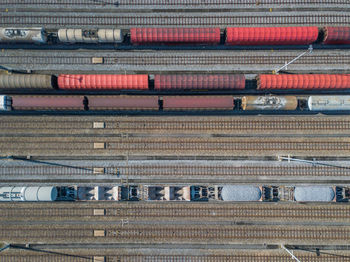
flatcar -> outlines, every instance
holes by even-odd
[[[23,28],[1,27],[0,30],[0,42],[12,42],[29,43],[33,43],[42,44],[47,43],[47,36],[43,27],[35,28]]]

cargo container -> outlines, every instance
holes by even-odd
[[[232,96],[163,96],[163,109],[166,110],[233,110],[234,104]]]
[[[318,39],[319,32],[318,27],[230,27],[226,29],[226,44],[229,45],[301,45],[310,44],[314,42]]]
[[[9,74],[11,75],[4,74],[0,74],[0,88],[5,89],[20,88],[41,89],[49,89],[53,87],[54,82],[54,78],[52,75],[32,74]]]
[[[344,96],[332,96],[326,95],[328,96],[310,96],[308,99],[308,106],[309,110],[314,111],[325,111],[344,110],[350,110],[350,96],[342,95]]]
[[[323,43],[326,44],[350,44],[350,27],[325,27],[323,28],[324,36]]]
[[[242,97],[242,109],[245,110],[296,110],[296,109],[298,105],[298,101],[296,97],[294,96],[274,96],[270,95],[272,96],[246,96]]]
[[[205,74],[191,75],[182,74],[180,75],[155,75],[154,80],[154,86],[156,90],[172,90],[176,89],[181,90],[193,89],[194,90],[198,89],[199,90],[203,89],[207,90],[226,89],[230,90],[233,89],[245,89],[245,76],[242,74],[217,74],[213,75],[209,74]]]
[[[159,110],[158,100],[158,96],[88,96],[88,102],[89,110]]]
[[[299,74],[294,75],[292,74],[270,75],[260,74],[257,78],[257,90],[268,89],[345,89],[350,88],[350,74]]]
[[[12,98],[12,108],[15,110],[84,110],[84,96],[37,96],[13,95]]]
[[[82,90],[80,89],[101,90],[119,90],[124,89],[131,90],[129,89],[138,90],[147,90],[149,82],[148,81],[148,75],[80,75],[61,74],[58,78],[58,85],[59,89]]]
[[[220,28],[130,28],[131,42],[133,44],[144,44],[161,43],[165,43],[172,44],[170,43],[185,44],[216,44],[220,43]]]

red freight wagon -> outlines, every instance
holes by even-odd
[[[234,27],[226,29],[226,44],[231,45],[293,45],[310,44],[316,41],[318,37],[319,32],[318,27],[247,27]]]
[[[257,77],[257,89],[343,89],[350,88],[350,74],[310,74],[292,75],[288,74],[276,75],[266,75],[262,74]]]
[[[198,75],[187,75],[183,74],[181,75],[155,75],[154,81],[154,85],[156,90],[176,89],[183,89],[181,90],[190,89],[245,89],[245,76],[238,74],[227,74],[205,75],[204,74]]]
[[[323,29],[324,33],[324,38],[323,43],[326,44],[350,44],[350,27],[326,27]]]
[[[188,110],[196,109],[203,110],[232,110],[234,106],[233,96],[163,96],[163,110],[181,110],[183,109]]]
[[[12,106],[14,110],[84,110],[84,97],[82,96],[25,96],[21,96],[14,95],[12,98]]]
[[[220,43],[220,28],[131,28],[130,32],[131,36],[131,42],[134,44],[140,44],[163,43],[181,43],[210,44],[215,44]]]
[[[77,75],[61,74],[58,78],[58,85],[60,89],[69,89],[73,90],[87,89],[94,90],[98,89],[109,90],[132,89],[141,89],[143,90],[148,89],[148,75]]]
[[[88,105],[90,110],[159,110],[158,100],[158,96],[88,96]]]

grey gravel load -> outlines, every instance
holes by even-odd
[[[324,202],[328,202],[333,200],[335,196],[335,193],[332,187],[328,186],[296,186],[295,189],[294,195],[295,201],[307,201]]]
[[[223,186],[221,194],[223,200],[226,201],[259,201],[261,197],[261,192],[260,188],[256,186],[244,185],[226,185],[228,186]]]

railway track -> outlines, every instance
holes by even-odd
[[[129,222],[133,221],[177,220],[212,221],[280,221],[327,222],[350,222],[350,205],[334,205],[328,204],[324,205],[320,204],[306,205],[283,203],[276,205],[273,203],[244,204],[240,203],[150,203],[118,203],[68,202],[64,203],[45,204],[39,203],[32,204],[26,203],[2,203],[0,206],[0,217],[2,221],[68,221],[72,220],[85,221],[105,221],[109,220],[118,222],[122,219]],[[96,210],[104,210],[104,215],[94,215]]]
[[[146,66],[197,66],[220,65],[231,65],[235,64],[246,65],[254,64],[263,65],[271,65],[282,64],[295,58],[295,55],[278,55],[278,51],[268,56],[264,55],[241,55],[237,52],[233,52],[226,55],[219,51],[215,52],[207,52],[195,55],[196,51],[191,53],[187,52],[180,54],[165,55],[167,52],[160,53],[147,51],[142,53],[124,52],[102,53],[103,61],[104,65]],[[54,65],[93,65],[92,60],[92,56],[100,56],[99,52],[81,55],[74,52],[61,52],[65,55],[53,55],[52,52],[43,51],[48,54],[28,55],[28,53],[33,53],[33,51],[23,53],[23,55],[12,55],[10,51],[6,51],[4,56],[0,57],[0,64],[22,65],[29,64]],[[293,63],[299,65],[333,65],[337,64],[342,65],[346,65],[350,63],[350,57],[346,52],[343,56],[340,51],[338,55],[322,55],[327,51],[321,51],[314,55],[308,56],[304,56]],[[295,51],[290,52],[295,53]],[[8,53],[11,55],[6,55]]]
[[[0,225],[0,240],[12,243],[65,243],[68,241],[76,243],[86,243],[91,242],[98,243],[192,243],[205,244],[216,243],[221,244],[225,243],[256,244],[263,244],[267,242],[271,244],[285,243],[298,245],[314,243],[331,245],[338,244],[348,244],[350,229],[349,227],[335,226],[291,226],[287,225],[281,226],[236,226],[214,225],[166,225],[162,224],[154,225],[123,224],[117,225],[75,225],[54,226],[42,225]]]
[[[286,165],[273,166],[269,165],[260,165],[238,166],[227,164],[212,164],[208,163],[199,165],[193,164],[164,164],[160,163],[154,164],[132,164],[130,161],[129,164],[123,164],[105,167],[104,172],[100,175],[113,175],[133,177],[156,178],[165,178],[169,177],[186,178],[221,177],[228,179],[234,177],[271,177],[275,178],[288,177],[319,177],[346,177],[350,176],[350,168],[343,168],[328,166],[314,166],[310,165],[306,166]],[[41,176],[48,178],[58,176],[71,180],[74,176],[85,176],[89,175],[98,176],[94,171],[94,166],[78,166],[74,167],[60,166],[37,165],[33,166],[15,165],[9,166],[0,166],[0,176],[8,178],[15,176],[22,176],[26,178]]]
[[[0,137],[0,150],[3,156],[95,156],[185,156],[236,156],[240,157],[263,156],[274,156],[283,155],[325,157],[325,156],[338,157],[347,157],[350,149],[350,142],[348,138],[327,138],[323,137],[317,138],[287,138],[283,137],[265,138],[234,137],[230,138],[223,137],[215,138],[210,138],[170,137],[164,138],[146,137],[140,138],[128,137],[110,138],[106,137],[102,138],[70,137],[17,137],[15,142],[12,137]]]
[[[228,26],[251,26],[255,25],[259,26],[278,25],[314,25],[318,26],[325,25],[346,25],[350,24],[350,16],[348,13],[330,12],[324,12],[317,14],[303,13],[305,14],[285,12],[266,14],[262,15],[258,12],[245,15],[238,13],[228,13],[224,12],[220,13],[182,13],[181,15],[172,13],[144,13],[140,14],[130,13],[122,13],[117,15],[95,14],[90,14],[86,13],[78,15],[69,15],[58,13],[54,13],[50,15],[28,12],[24,12],[20,14],[14,13],[3,14],[0,18],[0,26],[18,26],[22,25],[29,26],[44,26],[50,29],[65,26],[71,27],[74,26],[104,26],[111,27],[115,25],[122,29],[128,29],[132,27],[148,27],[152,26],[163,27],[171,26],[192,27],[204,26],[209,27],[218,27],[225,28]]]
[[[300,54],[300,51],[291,50],[262,52],[262,51],[252,51],[247,52],[239,51],[210,51],[204,52],[196,50],[191,51],[144,51],[140,52],[126,51],[117,51],[113,52],[99,51],[60,51],[60,52],[49,50],[42,51],[4,50],[0,59],[0,64],[5,68],[12,70],[33,70],[38,72],[63,73],[100,71],[107,72],[113,71],[113,73],[119,72],[142,73],[157,73],[165,71],[180,72],[233,72],[255,73],[266,72],[271,73],[274,69],[293,59]],[[289,71],[298,72],[335,72],[339,73],[350,70],[350,54],[346,51],[315,50],[312,54],[300,58],[287,68]],[[103,58],[103,64],[93,64],[92,57],[99,57]]]
[[[98,71],[102,72],[139,73],[179,72],[229,72],[258,73],[262,72],[270,73],[276,68],[295,58],[301,52],[296,50],[270,52],[268,56],[266,52],[258,51],[243,52],[241,51],[209,51],[205,52],[197,51],[162,51],[164,52],[150,51],[135,52],[127,51],[123,52],[119,51],[112,52],[100,51],[82,51],[78,52],[70,51],[35,51],[5,50],[0,57],[0,64],[9,70],[31,70],[37,72],[53,73],[94,72]],[[335,72],[340,73],[350,71],[350,57],[347,51],[322,51],[318,50],[307,56],[304,56],[288,67],[289,72],[327,72]],[[103,64],[93,64],[92,57],[99,57],[103,58]]]
[[[253,116],[213,117],[189,117],[169,117],[165,116],[159,117],[102,117],[92,117],[76,116],[62,117],[58,116],[54,117],[47,116],[29,117],[2,116],[2,120],[0,123],[0,135],[9,136],[16,136],[20,134],[54,134],[58,135],[77,134],[94,134],[98,135],[119,134],[145,134],[149,133],[156,134],[222,134],[281,134],[350,134],[350,118],[346,116],[309,116],[305,117],[291,116],[282,117],[268,116],[263,116],[257,117]],[[104,123],[103,128],[94,128],[94,123]]]
[[[13,253],[15,252],[0,255],[1,262],[26,262],[30,261],[41,262],[79,262],[94,261],[94,257],[98,262],[97,258],[103,258],[106,260],[100,260],[107,262],[142,262],[140,261],[155,262],[163,261],[172,262],[236,262],[264,262],[268,261],[289,262],[294,262],[290,255],[274,251],[237,251],[233,254],[227,254],[217,251],[210,254],[202,255],[169,254],[162,254],[152,255],[140,252],[136,254],[129,254],[121,252],[114,252],[117,254],[106,254],[100,251],[92,252],[86,252],[67,250],[59,250],[57,254],[40,254],[32,252],[28,252],[21,254],[23,255]],[[297,251],[293,253],[302,261],[330,262],[349,261],[347,258],[348,254],[344,254],[332,251],[327,254],[323,254],[319,256],[315,254],[310,254]]]
[[[254,0],[245,0],[241,1],[237,0],[213,0],[207,1],[206,5],[200,2],[195,2],[187,0],[121,0],[117,1],[113,0],[96,1],[78,0],[56,0],[52,1],[48,0],[28,0],[30,1],[18,0],[14,1],[10,0],[2,0],[0,3],[9,7],[22,7],[26,9],[33,7],[44,7],[57,8],[61,7],[72,8],[82,8],[86,9],[91,8],[101,8],[106,9],[115,8],[112,10],[116,10],[126,8],[143,8],[162,9],[166,8],[171,9],[179,9],[186,8],[190,9],[206,7],[217,8],[264,8],[277,7],[277,8],[293,6],[294,8],[303,7],[315,7],[325,6],[327,7],[332,6],[337,7],[342,6],[347,7],[349,3],[345,0],[308,0],[304,1],[296,0],[264,0],[258,2]]]

